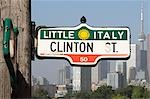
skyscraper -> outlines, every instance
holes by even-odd
[[[121,79],[123,79],[122,75],[123,77],[122,73],[118,72],[110,72],[112,73],[108,73],[107,76],[107,84],[108,86],[112,86],[112,89],[123,88],[124,86],[123,80]]]
[[[145,50],[140,50],[140,55],[141,53],[140,57],[141,55],[140,60],[140,66],[139,70],[141,70],[145,72],[145,80],[149,80],[147,79],[148,75],[147,64],[147,51]]]
[[[79,91],[86,92],[91,91],[91,67],[73,67],[73,91]]]
[[[145,72],[144,71],[140,69],[140,70],[136,72],[136,80],[146,80],[145,77]]]
[[[37,78],[37,83],[40,85],[49,85],[49,81],[44,77],[41,77],[41,76]]]
[[[134,67],[130,67],[129,70],[129,78],[128,79],[130,83],[131,80],[135,80],[136,78],[135,79],[136,75],[136,68]]]
[[[98,74],[99,70],[98,72],[99,62],[96,66],[91,68],[91,83],[98,84],[99,80],[98,82]]]
[[[107,79],[107,75],[108,69],[109,66],[107,65],[109,65],[107,60],[99,60],[101,61],[97,64],[99,65],[98,68],[98,77],[99,81],[104,80],[102,79]]]
[[[81,91],[81,67],[73,67],[73,91]]]
[[[126,71],[127,65],[125,61],[119,60],[121,61],[117,60],[119,61],[116,61],[116,72],[120,72],[121,73],[124,75],[125,75],[126,78]]]
[[[139,58],[140,54],[139,46],[136,44],[131,44],[131,52],[130,57],[127,61],[127,81],[129,82],[130,75],[130,71],[129,73],[131,67],[135,67],[135,69],[140,68],[140,56]],[[133,80],[133,79],[132,78],[132,80]]]
[[[127,65],[126,67],[126,62],[121,60],[119,61],[118,59],[116,62],[116,72],[118,72],[122,73],[126,75],[126,69]]]
[[[116,60],[109,60],[108,63],[109,64],[108,67],[108,73],[115,72],[116,72]]]
[[[91,90],[91,67],[81,67],[81,91],[84,92],[90,92]]]
[[[64,84],[64,85],[72,83],[71,82],[71,69],[70,68],[72,67],[68,66],[63,66],[63,68],[59,69],[59,84]]]
[[[147,77],[150,84],[150,34],[148,34],[147,37],[147,67],[148,73],[148,77]]]
[[[125,60],[111,60],[107,61],[109,62],[109,70],[108,68],[109,71],[107,73],[107,78],[108,76],[107,81],[107,85],[110,85],[115,88],[121,88],[126,86],[127,85],[127,81],[126,77],[127,71],[126,73],[127,69],[127,64]]]
[[[59,84],[65,84],[65,78],[66,74],[65,76],[65,70],[63,69],[59,69],[59,76],[58,74],[59,78]]]
[[[66,84],[70,84],[71,82],[71,67],[69,66],[65,66],[65,82]]]
[[[116,61],[116,72],[122,73],[121,74],[122,79],[121,77],[123,85],[124,86],[128,85],[127,84],[127,80],[126,76],[127,72],[126,71],[127,69],[127,65],[125,61],[122,60],[118,61],[120,60]]]

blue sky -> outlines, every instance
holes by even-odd
[[[52,26],[75,26],[79,24],[80,24],[80,18],[84,15],[87,19],[87,23],[92,26],[126,26],[130,27],[131,33],[131,39],[132,43],[137,43],[138,34],[140,31],[140,6],[141,0],[91,0],[32,0],[32,20],[35,21],[37,26],[41,25]],[[50,81],[50,83],[56,83],[58,75],[58,68],[62,68],[63,65],[69,65],[68,61],[62,60],[58,60],[52,59],[50,60],[37,60],[33,62],[32,63],[32,74],[36,76],[43,76],[47,77]],[[150,0],[144,0],[144,30],[145,34],[150,33],[150,22]]]

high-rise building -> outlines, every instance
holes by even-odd
[[[112,86],[112,89],[123,88],[124,86],[123,78],[122,75],[123,77],[122,73],[118,72],[114,72],[112,73],[107,73],[107,84],[108,86]]]
[[[104,79],[107,79],[107,75],[108,69],[109,66],[107,65],[109,65],[107,60],[99,60],[101,61],[97,64],[99,65],[98,68],[98,80],[100,81]]]
[[[81,67],[73,67],[73,91],[81,91]]]
[[[72,67],[68,66],[64,66],[63,68],[59,69],[59,84],[64,85],[72,83],[71,82],[71,69],[70,68]]]
[[[44,77],[41,77],[41,76],[37,78],[37,81],[38,85],[49,85],[49,81]]]
[[[65,69],[63,68],[64,69],[59,69],[59,76],[58,74],[59,78],[59,82],[58,83],[62,85],[65,84],[65,80],[66,76],[65,73]]]
[[[116,72],[120,72],[121,73],[123,78],[122,77],[123,85],[124,86],[128,85],[127,84],[127,80],[126,76],[127,72],[126,74],[127,66],[127,65],[125,61],[121,60],[119,61],[118,59],[116,62]]]
[[[127,61],[127,81],[129,82],[130,75],[129,71],[131,67],[135,67],[135,69],[138,69],[140,66],[140,56],[139,58],[140,54],[139,46],[136,44],[131,44],[131,52],[130,57]],[[133,79],[132,78],[132,80],[133,80]]]
[[[91,90],[91,67],[81,67],[81,91],[84,92],[90,92]]]
[[[134,67],[130,67],[129,70],[129,79],[128,77],[129,82],[136,79],[135,76],[136,78],[136,68]]]
[[[118,79],[121,79],[121,82],[118,82],[120,84],[121,83],[121,85],[115,85],[118,86],[125,87],[127,85],[127,81],[126,77],[127,71],[126,73],[127,69],[127,64],[125,60],[110,60],[108,61],[109,65],[107,66],[109,66],[107,74],[107,77],[113,76],[116,75],[120,75],[116,77],[121,77]],[[112,80],[108,78],[107,78],[107,82],[108,81],[112,82]],[[112,86],[114,86],[113,84]]]
[[[148,34],[147,37],[147,67],[148,73],[148,77],[147,77],[150,84],[150,34]]]
[[[65,78],[65,82],[67,85],[71,83],[71,66],[65,66],[65,76],[66,74]]]
[[[140,67],[138,71],[142,70],[143,71],[145,72],[145,80],[148,81],[148,76],[147,63],[147,51],[145,50],[140,50],[140,57],[141,55],[140,60]]]
[[[108,67],[108,73],[116,72],[116,60],[109,60],[108,63],[109,64]]]
[[[136,80],[146,80],[145,77],[145,72],[144,71],[140,69],[140,70],[136,72]]]
[[[87,91],[85,92],[91,91],[91,67],[73,67],[73,91],[80,91],[84,92]]]
[[[124,60],[109,60],[108,63],[108,73],[118,72],[123,73],[126,77],[126,75],[127,71],[126,73],[127,67],[127,62]]]
[[[91,68],[91,83],[96,84],[98,84],[99,80],[98,79],[98,73],[99,71],[98,70],[99,62],[96,66]]]
[[[126,69],[127,65],[125,61],[119,60],[121,61],[117,60],[116,63],[116,72],[119,72],[125,75],[126,77]]]

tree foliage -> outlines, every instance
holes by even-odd
[[[120,95],[121,94],[116,94],[118,95],[114,95],[113,94],[112,99],[130,99],[128,97]]]
[[[35,93],[33,95],[34,98],[37,99],[35,98],[42,99],[48,99],[48,95],[47,97],[48,93],[46,90],[39,88],[36,90],[35,89]]]
[[[98,97],[98,99],[102,98],[109,99],[111,98],[113,92],[112,91],[112,87],[110,86],[103,86],[99,87],[96,91],[93,92],[91,96],[93,99],[97,99]]]
[[[114,90],[113,91],[111,86],[103,86],[99,87],[96,91],[92,92],[85,93],[84,91],[84,93],[82,92],[75,93],[67,95],[66,95],[65,99],[138,99],[136,98],[141,99],[146,99],[144,98],[148,99],[147,98],[149,99],[150,97],[150,90],[149,92],[146,88],[139,86],[134,86],[130,85],[125,88],[122,88]]]

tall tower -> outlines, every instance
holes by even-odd
[[[146,79],[144,80],[148,81],[148,77],[147,62],[147,50],[144,49],[144,41],[146,40],[146,36],[144,34],[144,16],[143,18],[144,14],[143,11],[144,13],[143,8],[144,7],[143,4],[145,2],[142,2],[141,5],[141,32],[139,34],[139,38],[138,39],[140,43],[140,65],[139,70],[138,68],[139,73],[143,73],[142,72],[144,73],[144,78],[142,79]],[[139,74],[139,77],[140,77],[141,74]],[[137,78],[139,79],[141,78]]]
[[[140,32],[138,36],[138,40],[140,43],[140,50],[144,50],[144,43],[145,39],[144,28],[144,20],[143,13],[144,15],[143,11],[144,13],[143,8],[143,1],[141,4],[141,23]]]

